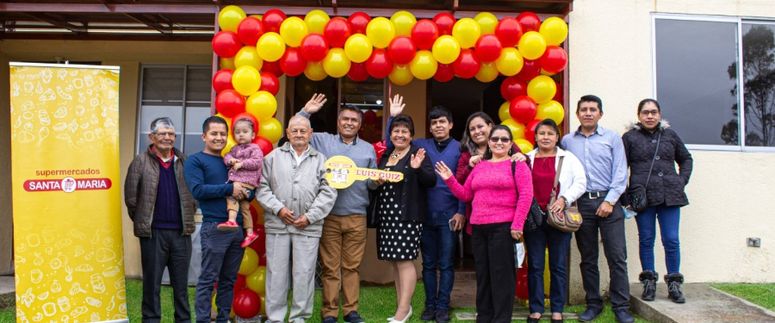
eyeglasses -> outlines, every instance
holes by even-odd
[[[176,137],[176,134],[173,132],[158,132],[153,134],[155,135],[155,136],[160,138],[165,137],[172,137],[172,138]]]
[[[510,138],[506,137],[490,137],[489,140],[490,142],[495,143],[501,142],[506,143],[510,142],[511,140]]]

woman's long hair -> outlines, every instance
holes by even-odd
[[[508,155],[512,155],[515,153],[514,150],[513,137],[511,131],[507,126],[501,125],[495,125],[491,130],[488,139],[489,140],[497,130],[502,130],[507,133],[510,140],[511,144],[509,148]],[[492,152],[489,147],[489,142],[487,148],[482,158],[486,160],[492,159]]]
[[[461,141],[461,152],[467,151],[473,155],[477,151],[478,145],[472,141],[469,134],[469,130],[470,124],[474,118],[482,118],[485,123],[491,126],[495,125],[494,124],[493,119],[487,114],[483,112],[475,112],[469,116],[466,122],[463,134]]]

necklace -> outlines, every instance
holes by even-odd
[[[391,159],[395,159],[399,158],[399,157],[404,155],[408,150],[409,149],[400,152],[394,151],[390,156]]]

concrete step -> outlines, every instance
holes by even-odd
[[[775,322],[775,313],[759,306],[732,295],[717,290],[704,283],[691,283],[682,285],[686,301],[683,305],[674,303],[667,298],[667,289],[665,283],[659,283],[657,289],[657,296],[655,300],[650,302],[643,301],[640,297],[642,292],[642,284],[631,284],[631,310],[650,322],[663,323],[684,323],[745,322]]]

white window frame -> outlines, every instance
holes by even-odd
[[[735,23],[737,27],[735,44],[737,51],[737,84],[738,92],[737,96],[738,112],[738,133],[739,143],[735,145],[690,144],[686,144],[687,148],[693,150],[720,151],[747,152],[775,152],[775,147],[749,146],[745,144],[745,133],[744,84],[743,66],[742,23],[751,23],[775,25],[775,20],[764,19],[761,17],[751,17],[708,15],[683,14],[661,13],[651,13],[651,20],[652,83],[652,96],[658,100],[657,91],[656,44],[656,24],[657,20],[673,20]]]

